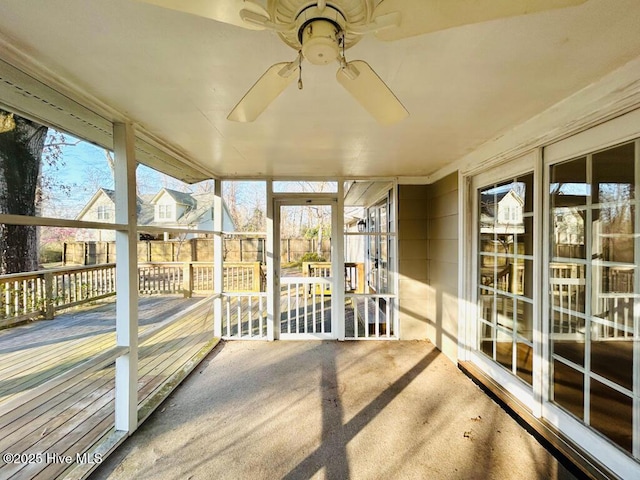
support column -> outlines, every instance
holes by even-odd
[[[267,283],[266,287],[267,295],[267,336],[268,340],[273,340],[279,337],[279,325],[277,325],[276,312],[276,293],[279,297],[279,267],[277,276],[274,269],[279,265],[279,258],[274,258],[274,251],[275,241],[279,242],[279,238],[275,240],[274,236],[279,229],[275,229],[274,220],[273,183],[271,180],[267,180],[266,185],[267,196],[266,203],[267,214],[266,223],[266,247],[267,253],[266,257],[267,275]]]
[[[338,340],[344,340],[345,336],[345,300],[344,247],[345,236],[344,233],[344,182],[338,181],[337,203],[332,204],[332,208],[338,209],[336,213],[332,213],[332,218],[334,225],[332,225],[332,239],[331,243],[332,249],[333,277],[333,316],[336,320],[335,333]]]
[[[222,180],[215,180],[214,189],[214,230],[213,251],[214,269],[214,292],[215,296],[214,303],[214,336],[219,338],[222,337],[222,298],[224,274],[223,257],[223,215],[222,192]]]
[[[115,430],[128,431],[131,435],[137,428],[138,337],[138,297],[137,274],[137,240],[135,133],[132,124],[115,123],[113,132],[115,161],[114,175],[115,185],[115,220],[117,224],[126,225],[124,229],[116,231],[116,280],[117,284],[116,311],[116,346],[128,347],[129,353],[116,359],[115,400]]]

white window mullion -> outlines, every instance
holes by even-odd
[[[492,294],[493,298],[492,307],[492,360],[497,361],[498,328],[498,287],[497,283],[498,273],[498,258],[495,251],[492,252],[493,280]],[[496,209],[493,221],[494,224],[492,236],[493,248],[497,245],[498,239],[497,229],[495,227],[499,220],[498,217],[498,208],[494,193],[494,198],[493,203]],[[482,243],[480,240],[480,249],[482,249]]]
[[[585,226],[584,229],[585,258],[587,259],[585,270],[585,329],[584,340],[585,344],[584,353],[584,373],[583,394],[584,398],[583,409],[583,417],[584,421],[588,426],[590,423],[590,388],[591,380],[590,376],[591,366],[591,331],[592,325],[591,318],[593,311],[592,307],[593,289],[593,261],[592,257],[593,247],[593,192],[592,155],[588,155],[586,161],[586,184],[590,187],[589,192],[586,196]]]
[[[542,239],[549,239],[549,222],[543,219],[550,219],[549,194],[549,177],[544,170],[543,155],[543,150],[539,147],[534,167],[533,192],[534,203],[533,208],[533,271],[540,273],[533,277],[539,279],[533,283],[533,335],[532,339],[533,345],[532,376],[533,402],[534,407],[532,413],[538,418],[542,417],[543,403],[548,399],[549,387],[548,377],[550,356],[548,347],[549,333],[549,297],[546,286],[549,285],[549,274],[548,270],[549,258],[549,242]]]
[[[633,301],[634,303],[634,327],[633,368],[633,444],[632,448],[633,456],[640,460],[640,340],[640,322],[638,319],[638,312],[640,312],[640,299],[636,296]],[[640,228],[640,140],[635,140],[635,170],[634,174],[635,184],[634,204],[635,206],[635,234]],[[634,244],[635,265],[640,266],[640,235],[636,234]],[[634,293],[637,295],[640,291],[640,272],[636,269],[634,277]]]

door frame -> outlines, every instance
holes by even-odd
[[[271,274],[273,311],[273,338],[287,340],[344,340],[344,275],[339,273],[344,271],[343,206],[343,200],[340,191],[338,193],[324,194],[304,193],[306,194],[272,193],[273,223],[272,233],[273,237],[272,249],[273,255],[271,265],[273,276]],[[331,206],[331,231],[330,242],[332,277],[331,294],[331,333],[283,334],[281,337],[280,328],[280,287],[281,271],[280,267],[281,251],[280,233],[281,207],[286,206],[305,206],[308,205]]]

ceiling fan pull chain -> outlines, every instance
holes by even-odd
[[[298,89],[301,90],[303,89],[302,72],[302,54],[303,53],[299,52],[298,60],[299,64],[299,74],[298,85]]]

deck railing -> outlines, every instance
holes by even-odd
[[[106,264],[101,266],[64,268],[6,275],[0,276],[0,327],[8,326],[24,320],[42,316],[47,319],[53,318],[55,311],[103,298],[115,294],[115,264]]]
[[[222,334],[224,338],[231,339],[263,339],[267,338],[267,296],[266,292],[233,292],[222,294]]]
[[[395,314],[395,308],[396,296],[393,294],[387,294],[379,293],[363,294],[347,293],[345,296],[345,314],[346,338],[351,339],[382,339],[397,338],[397,330]]]
[[[91,266],[68,267],[0,276],[0,329],[26,320],[38,318],[52,319],[56,311],[109,297],[116,294],[116,268],[114,263]],[[213,292],[213,262],[153,262],[138,264],[138,286],[140,294],[182,294],[188,297],[195,293]],[[257,292],[264,291],[264,276],[259,262],[224,264],[224,290],[229,291],[242,291]]]
[[[344,266],[345,284],[345,291],[351,293],[364,293],[365,289],[364,267],[364,263],[345,262]],[[332,273],[331,262],[302,262],[302,272],[304,277],[314,277],[327,278],[332,277]]]
[[[591,338],[599,340],[627,340],[634,337],[633,305],[635,300],[634,287],[635,270],[630,268],[614,266],[605,268],[593,275],[591,299]],[[586,268],[585,264],[569,263],[554,263],[550,269],[550,291],[554,313],[552,333],[555,339],[583,338],[586,326],[585,304],[586,300]]]
[[[281,315],[280,334],[331,334],[331,318],[332,298],[331,293],[332,281],[331,277],[323,277],[319,276],[305,277],[284,277],[280,279],[281,283],[280,309]],[[329,270],[325,269],[323,273],[328,274]]]

